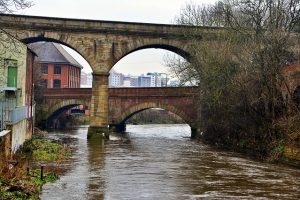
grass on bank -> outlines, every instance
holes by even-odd
[[[51,140],[47,140],[40,138],[33,138],[33,139],[27,142],[26,141],[24,145],[20,152],[20,155],[25,157],[25,159],[27,159],[35,161],[46,161],[51,162],[64,160],[65,158],[69,157],[70,153],[70,150],[65,147],[64,145],[56,141]]]
[[[24,143],[23,147],[16,153],[14,162],[6,161],[2,159],[0,161],[0,200],[9,199],[17,200],[30,199],[34,200],[39,199],[39,195],[40,189],[42,185],[48,182],[53,182],[59,178],[55,173],[45,170],[44,171],[43,179],[41,179],[41,170],[39,167],[33,168],[28,171],[28,162],[42,163],[46,165],[55,162],[60,162],[66,159],[70,156],[70,149],[63,144],[57,141],[48,140],[41,138],[34,137],[30,140]]]

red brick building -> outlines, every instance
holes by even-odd
[[[42,42],[38,43],[34,43],[29,46],[38,56],[35,60],[35,66],[40,72],[40,77],[37,79],[41,79],[41,85],[46,88],[80,88],[80,81],[81,69],[83,68],[65,49],[59,44],[54,43],[50,42]]]

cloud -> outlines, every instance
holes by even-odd
[[[53,0],[49,1],[43,0],[34,0],[35,5],[29,9],[25,10],[25,14],[32,15],[50,16],[61,17],[73,18],[94,19],[100,20],[123,21],[141,22],[156,23],[170,23],[174,18],[179,13],[181,8],[186,2],[186,0],[116,0]],[[213,2],[213,0],[200,1],[202,2]]]

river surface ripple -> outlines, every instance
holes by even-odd
[[[58,181],[44,185],[40,197],[44,200],[52,199],[73,200],[79,199],[132,200],[153,199],[157,200],[182,199],[300,199],[300,170],[281,165],[276,165],[250,160],[238,154],[216,150],[195,140],[191,140],[189,126],[185,125],[127,125],[127,133],[123,135],[112,134],[110,141],[90,141],[86,140],[87,128],[78,128],[74,130],[50,133],[48,137],[58,137],[63,138],[70,137],[75,138],[73,142],[76,147],[73,157],[73,161],[65,167],[69,169]]]

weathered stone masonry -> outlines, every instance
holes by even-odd
[[[102,132],[107,130],[108,122],[108,111],[109,107],[108,100],[108,74],[111,68],[122,58],[130,53],[141,49],[150,48],[160,48],[172,51],[187,58],[191,58],[192,53],[190,51],[191,41],[185,38],[181,30],[183,26],[155,24],[118,22],[72,19],[42,17],[15,15],[1,15],[0,26],[7,31],[19,39],[27,43],[42,41],[50,41],[63,44],[75,50],[85,58],[92,68],[93,72],[93,86],[91,104],[91,122],[90,133]],[[203,33],[211,34],[215,29],[203,27]],[[183,27],[186,29],[192,29],[195,27]]]
[[[128,118],[137,113],[150,108],[162,108],[170,111],[181,117],[185,122],[191,126],[192,133],[192,137],[196,136],[197,130],[199,127],[198,121],[199,115],[197,100],[198,95],[196,87],[164,87],[160,88],[110,88],[106,91],[108,98],[108,108],[104,108],[107,118],[100,116],[99,120],[106,119],[109,121],[102,121],[108,131],[108,124],[110,129],[115,129],[118,131],[123,131],[126,127],[125,123]],[[71,106],[86,105],[90,107],[92,94],[94,89],[84,88],[68,88],[66,89],[48,89],[44,91],[44,100],[45,98],[43,113],[41,113],[44,117],[44,121],[58,114],[57,111],[63,108],[67,109]],[[98,110],[101,105],[95,105],[94,108]],[[95,116],[94,119],[98,119]]]

